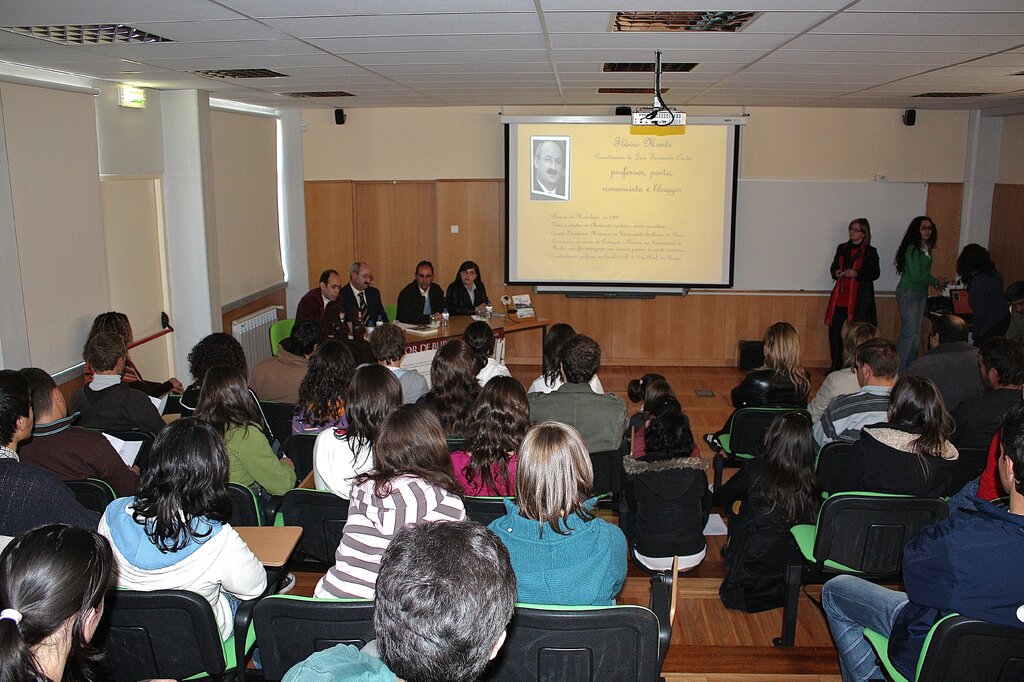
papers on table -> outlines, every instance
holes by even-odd
[[[423,324],[411,324],[399,322],[396,322],[396,324],[408,333],[415,335],[424,335],[431,334],[437,331],[439,325],[435,322]]]
[[[115,437],[104,432],[103,435],[111,444],[128,467],[133,466],[145,441],[126,441]]]

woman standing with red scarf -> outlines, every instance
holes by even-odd
[[[838,246],[830,271],[835,283],[825,317],[825,324],[829,329],[829,336],[832,370],[842,369],[843,363],[843,345],[841,335],[843,325],[848,321],[866,322],[877,326],[877,318],[873,282],[881,275],[877,250],[871,246],[870,226],[866,218],[856,218],[849,225],[849,241]]]

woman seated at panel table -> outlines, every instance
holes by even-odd
[[[485,311],[488,300],[486,289],[481,277],[479,267],[474,261],[465,261],[460,265],[458,273],[453,282],[447,287],[446,298],[447,309],[451,315],[464,315],[481,314]]]

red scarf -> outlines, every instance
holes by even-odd
[[[850,278],[839,276],[836,280],[827,309],[825,319],[825,326],[831,325],[836,308],[846,308],[846,321],[853,321],[859,285],[858,277]],[[861,268],[867,244],[865,239],[858,246],[848,242],[839,254],[839,264],[838,269],[840,273],[851,268],[859,272]]]

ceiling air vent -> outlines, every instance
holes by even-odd
[[[654,88],[597,88],[597,94],[654,94]],[[662,88],[660,92],[664,93],[669,92],[671,88]]]
[[[204,77],[224,79],[231,78],[273,78],[286,77],[286,75],[267,69],[222,69],[220,70],[201,70],[193,71],[194,74]]]
[[[87,25],[27,26],[14,26],[0,27],[0,30],[66,45],[136,44],[172,42],[175,41],[122,24],[91,24]]]
[[[288,97],[301,98],[323,98],[346,97],[354,96],[353,94],[343,91],[313,91],[309,92],[280,93]]]
[[[996,93],[966,92],[961,93],[955,92],[929,92],[916,95],[912,97],[931,98],[970,98],[988,96],[995,94]]]
[[[645,62],[620,62],[616,63],[603,63],[603,72],[628,73],[644,73],[654,72],[655,66],[653,62],[649,63]],[[671,72],[679,73],[692,71],[697,65],[697,63],[662,63],[662,71],[666,73]]]
[[[726,11],[638,11],[634,12],[617,12],[612,24],[612,32],[666,32],[689,31],[716,32],[736,32],[745,27],[755,16],[756,12]]]

